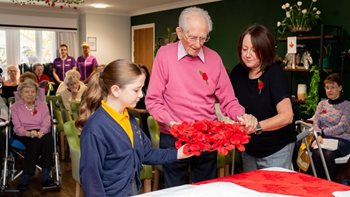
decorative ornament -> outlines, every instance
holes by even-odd
[[[45,4],[51,7],[56,7],[56,6],[61,8],[62,9],[65,7],[76,9],[78,8],[76,6],[80,5],[84,3],[84,0],[11,0],[13,3],[21,5],[30,5]]]

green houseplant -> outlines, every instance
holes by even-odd
[[[306,99],[305,104],[300,105],[300,108],[301,116],[309,118],[313,116],[316,110],[319,100],[319,95],[318,97],[320,78],[320,72],[317,65],[313,65],[310,71],[312,73],[312,77],[310,83],[310,88]]]

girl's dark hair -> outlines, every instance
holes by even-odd
[[[93,75],[87,84],[87,88],[84,93],[83,93],[79,111],[79,116],[75,123],[77,128],[82,129],[84,125],[87,120],[96,110],[101,104],[101,102],[110,92],[112,86],[115,85],[119,86],[119,88],[124,88],[126,85],[131,83],[144,73],[144,72],[138,65],[126,60],[120,59],[121,60],[116,60],[110,63],[104,68],[99,68]]]
[[[261,62],[261,70],[265,70],[265,68],[275,62],[275,54],[276,56],[275,47],[275,41],[273,36],[271,33],[265,26],[257,24],[255,24],[250,26],[241,33],[237,49],[241,63],[244,65],[244,63],[241,56],[242,54],[242,49],[243,41],[244,37],[248,34],[251,36],[251,40],[252,44],[256,51],[256,53]]]

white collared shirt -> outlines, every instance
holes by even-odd
[[[183,45],[181,41],[181,39],[178,43],[178,57],[177,59],[178,61],[187,55],[188,55],[188,54]],[[205,60],[203,50],[201,47],[199,54],[198,52],[198,56],[199,58],[204,64]]]

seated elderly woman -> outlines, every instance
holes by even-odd
[[[338,140],[338,145],[337,149],[333,151],[329,150],[323,149],[323,151],[328,168],[330,177],[333,181],[336,177],[335,169],[335,158],[344,156],[350,153],[350,102],[346,100],[342,97],[343,84],[339,74],[333,73],[326,78],[324,82],[326,94],[328,99],[320,101],[317,107],[313,121],[313,125],[315,130],[319,134],[318,138],[321,144],[323,143],[325,138],[330,138]],[[319,151],[317,149],[313,149],[312,154],[313,160],[319,177],[325,178],[325,174],[320,157]],[[312,147],[316,146],[316,142],[313,142]]]
[[[11,65],[7,67],[7,73],[9,78],[3,82],[4,84],[2,85],[7,86],[17,86],[19,82],[17,74],[18,74],[18,67],[14,65]]]
[[[29,71],[27,71],[23,73],[20,77],[20,83],[23,83],[26,79],[30,79],[34,81],[35,82],[37,82],[37,78],[35,74]],[[37,99],[41,101],[45,101],[45,90],[43,88],[39,88],[38,91],[37,95]],[[15,100],[17,101],[21,99],[17,91],[14,92]]]
[[[0,97],[0,161],[3,161],[3,159],[5,148],[5,135],[4,131],[5,127],[4,126],[8,121],[8,108],[2,97]]]
[[[2,94],[2,97],[7,98],[12,97],[15,95],[13,94],[16,90],[19,82],[18,77],[18,70],[17,66],[13,65],[11,65],[7,67],[7,72],[8,76],[7,76],[5,81],[3,81],[3,86],[1,90]]]
[[[43,84],[43,87],[45,90],[46,93],[49,89],[49,85],[50,79],[48,75],[44,74],[44,68],[43,64],[37,63],[33,65],[33,71],[37,78],[37,82],[40,84]]]
[[[24,82],[19,84],[18,88],[18,92],[21,99],[15,102],[11,107],[12,113],[12,120],[14,127],[14,137],[22,142],[26,147],[24,158],[23,174],[22,174],[20,183],[17,188],[22,191],[27,189],[31,177],[35,172],[35,166],[41,154],[40,164],[42,167],[42,187],[50,187],[55,185],[50,175],[52,162],[53,148],[53,140],[50,128],[51,123],[50,120],[49,109],[45,102],[36,99],[39,87],[37,83],[30,79],[26,79]]]
[[[64,105],[67,110],[71,112],[71,103],[76,102],[80,103],[82,94],[83,94],[86,89],[86,85],[82,82],[80,80],[80,74],[78,71],[74,70],[69,70],[66,74],[63,85],[62,86],[61,84],[56,93],[56,95],[61,95],[63,102]]]

